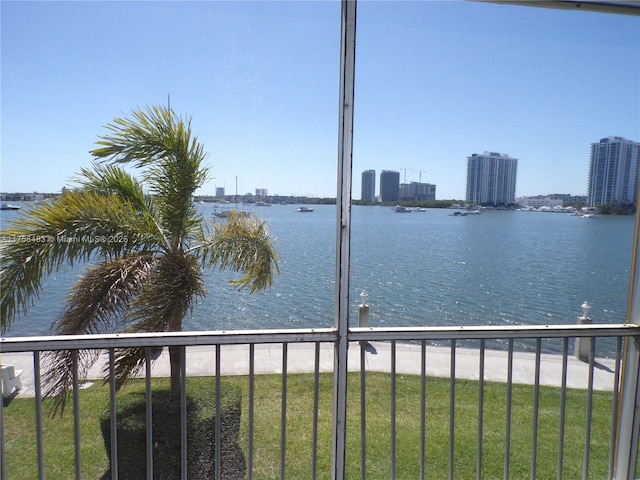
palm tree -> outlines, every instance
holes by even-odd
[[[62,312],[52,326],[52,332],[62,335],[114,332],[173,332],[182,330],[183,319],[198,298],[205,296],[203,269],[216,267],[241,272],[240,278],[232,282],[238,288],[255,292],[269,287],[278,268],[278,258],[264,221],[231,214],[225,224],[208,224],[192,202],[194,192],[207,181],[208,171],[203,165],[207,155],[191,130],[191,119],[185,121],[163,106],[134,111],[131,117],[117,118],[106,126],[107,134],[98,138],[98,148],[90,152],[95,158],[91,169],[82,169],[77,179],[78,187],[51,201],[30,208],[2,234],[16,241],[1,244],[2,268],[0,272],[0,330],[5,331],[42,290],[42,281],[48,275],[76,262],[86,262],[88,268],[72,288]],[[45,395],[57,397],[57,405],[63,408],[71,382],[71,352],[58,352],[48,359],[48,368],[44,378]],[[145,364],[145,348],[119,350],[116,355],[116,381],[118,388]],[[181,369],[180,349],[170,348],[171,392],[179,393]],[[81,366],[87,367],[97,360],[96,354],[83,352],[78,359]],[[125,165],[140,172],[140,182],[124,169]]]

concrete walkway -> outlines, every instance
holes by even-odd
[[[221,375],[249,375],[249,348],[246,344],[221,346]],[[283,372],[283,348],[281,344],[260,344],[255,346],[255,374],[278,374]],[[187,374],[194,376],[213,376],[215,372],[215,346],[195,346],[187,348]],[[313,373],[315,363],[315,343],[295,343],[287,346],[287,373]],[[21,379],[23,387],[16,397],[34,397],[33,358],[32,353],[9,353],[0,355],[2,364],[13,364],[16,370],[22,370]],[[421,371],[421,349],[419,345],[396,343],[396,370],[397,374],[419,375]],[[427,376],[450,378],[451,372],[450,347],[426,346]],[[366,348],[365,360],[367,371],[391,372],[391,344],[386,342],[371,342]],[[485,365],[484,380],[492,382],[506,382],[508,378],[508,352],[485,349]],[[456,378],[478,380],[480,360],[479,350],[457,347],[455,365]],[[513,382],[519,384],[535,384],[535,353],[513,352]],[[562,355],[541,354],[540,385],[561,387],[562,377]],[[589,380],[589,364],[569,355],[568,360],[567,388],[587,389]],[[615,360],[597,358],[594,371],[594,390],[612,390],[614,383]],[[333,344],[320,344],[320,372],[333,372]],[[153,364],[152,375],[159,377],[169,376],[168,352],[165,348],[162,354]],[[360,348],[356,342],[350,345],[348,367],[350,371],[360,371]],[[98,361],[87,375],[87,382],[100,378],[104,361]]]

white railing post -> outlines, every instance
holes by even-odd
[[[335,346],[332,457],[332,479],[337,480],[344,480],[345,470],[347,383],[347,362],[348,348],[350,237],[351,223],[351,199],[354,102],[356,7],[356,0],[342,0],[341,9],[340,83],[339,100],[338,163],[337,182],[336,260],[336,283],[334,307],[334,321],[337,337]]]
[[[635,468],[637,457],[639,424],[640,420],[638,410],[640,406],[639,371],[640,356],[637,338],[626,337],[625,342],[621,377],[621,388],[619,399],[614,473],[613,478],[617,480],[626,480],[635,478]]]
[[[577,337],[575,340],[574,356],[580,360],[585,362],[589,362],[590,353],[593,340],[591,337]],[[589,312],[591,307],[586,300],[581,307],[583,311],[583,316],[578,318],[578,324],[591,324],[592,320],[589,316]]]
[[[361,298],[361,303],[359,307],[358,326],[362,328],[363,327],[369,327],[369,306],[367,303],[368,294],[363,290],[360,296]]]

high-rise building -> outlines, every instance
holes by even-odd
[[[382,170],[380,174],[380,193],[381,201],[398,201],[399,197],[399,193],[400,175],[399,171]]]
[[[509,155],[495,152],[484,152],[483,155],[473,154],[467,158],[467,171],[466,202],[475,205],[511,205],[515,203],[515,193],[518,159],[509,157]]]
[[[256,188],[255,191],[255,196],[261,198],[266,198],[268,194],[268,189],[266,188]]]
[[[362,172],[361,198],[362,201],[375,202],[375,170],[366,170]]]
[[[625,203],[637,204],[638,192],[638,178],[640,171],[640,143],[631,141],[621,137],[610,136],[602,139],[597,143],[591,143],[588,186],[588,206],[605,205],[611,205]]]
[[[216,197],[221,198],[223,198],[225,195],[225,188],[223,187],[216,187]]]
[[[407,183],[400,184],[399,196],[399,200],[408,201],[426,201],[435,200],[436,192],[436,185],[427,183],[415,182]]]

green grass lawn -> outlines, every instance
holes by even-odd
[[[280,476],[280,450],[281,376],[266,375],[255,378],[255,409],[253,478],[271,480]],[[313,402],[313,375],[300,374],[288,376],[286,447],[285,469],[287,478],[311,478]],[[367,432],[366,437],[367,479],[389,479],[391,470],[390,447],[390,374],[367,372],[366,403]],[[399,374],[396,378],[397,403],[396,412],[396,478],[419,479],[420,465],[420,377]],[[5,435],[8,479],[37,479],[34,399],[14,399],[4,411]],[[428,377],[427,384],[426,470],[429,479],[448,478],[449,420],[449,380]],[[476,478],[477,451],[478,381],[457,381],[455,400],[455,441],[454,478],[467,479]],[[99,415],[108,407],[108,387],[97,384],[80,392],[82,479],[98,479],[108,470],[108,460],[98,424]],[[506,411],[506,384],[485,384],[482,472],[485,479],[503,479]],[[526,479],[530,478],[533,422],[533,386],[513,385],[510,479]],[[72,479],[74,469],[73,414],[68,409],[62,418],[44,418],[45,472],[47,479]],[[540,392],[537,479],[557,479],[560,389],[544,387]],[[565,438],[564,479],[582,478],[587,394],[581,390],[568,390]],[[589,471],[589,478],[606,478],[609,447],[612,396],[611,392],[594,392]],[[360,478],[360,374],[350,374],[347,423],[346,478]],[[318,460],[318,478],[330,478],[331,456],[332,392],[333,380],[329,373],[320,376]],[[248,452],[248,377],[225,377],[223,381],[239,385],[243,391],[243,410],[240,442]],[[126,389],[144,389],[143,382],[133,381]],[[192,378],[189,382],[213,382],[212,378]],[[157,379],[158,384],[165,384],[167,379]]]

